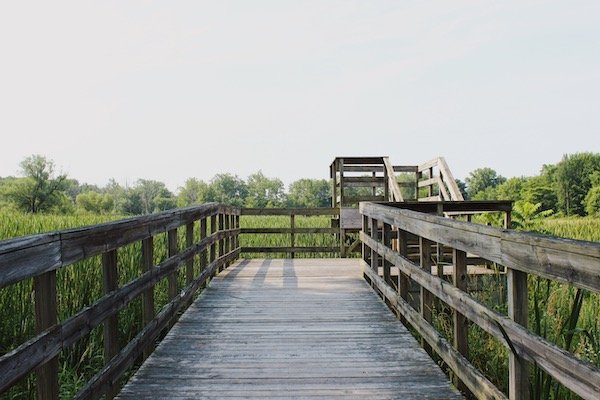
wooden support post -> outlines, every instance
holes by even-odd
[[[119,350],[118,337],[118,314],[115,313],[107,318],[103,324],[104,356],[104,365],[108,364],[113,357],[118,354]],[[117,254],[117,250],[112,250],[102,254],[103,278],[103,284],[104,294],[107,294],[117,289],[118,287]],[[106,398],[111,399],[115,397],[119,391],[118,384],[107,389]]]
[[[453,312],[454,347],[466,358],[468,358],[469,351],[468,338],[468,319],[463,315],[455,310]],[[467,257],[466,252],[457,249],[453,249],[453,284],[462,291],[467,292]],[[454,384],[463,392],[467,391],[467,387],[455,377],[455,381]]]
[[[241,216],[237,215],[235,217],[235,227],[236,229],[240,229],[240,217]],[[238,232],[235,237],[235,249],[237,249],[240,247],[239,234]]]
[[[508,315],[511,319],[523,326],[527,327],[528,321],[528,299],[527,276],[525,272],[514,270],[507,267],[507,275]],[[529,399],[529,367],[527,361],[518,357],[511,352],[509,355],[509,399],[514,400],[522,400]]]
[[[228,254],[230,252],[231,248],[231,238],[232,237],[228,236],[224,239],[224,254]],[[224,221],[224,228],[227,232],[230,229],[231,223],[230,215],[226,214],[223,215]],[[228,262],[224,264],[223,268],[229,267],[230,263]]]
[[[365,235],[369,235],[369,219],[366,215],[362,215],[362,231]],[[367,245],[363,242],[361,246],[362,250],[362,257],[364,262],[369,263],[369,258],[370,254],[368,253],[369,249]]]
[[[379,254],[373,249],[371,249],[371,267],[378,276],[379,260]],[[376,241],[379,241],[378,222],[376,219],[372,218],[370,219],[371,225],[371,238]]]
[[[207,266],[208,249],[206,248],[200,252],[200,269],[199,273],[201,273]],[[200,221],[200,240],[204,240],[207,236],[207,219],[203,217]],[[203,289],[206,285],[204,283],[202,287]]]
[[[340,200],[339,204],[340,208],[344,207],[344,178],[343,174],[344,166],[344,160],[345,159],[341,158],[338,160],[339,180],[339,194]]]
[[[178,252],[178,242],[177,229],[173,229],[168,231],[167,235],[168,241],[168,257],[175,256]],[[177,278],[178,272],[177,270],[168,275],[168,294],[170,301],[176,297],[178,290],[178,283]]]
[[[384,223],[383,226],[382,239],[383,245],[391,249],[391,234],[392,232],[391,225]],[[391,263],[384,258],[383,259],[383,274],[384,280],[389,286],[394,286],[391,277]]]
[[[431,259],[433,242],[425,238],[421,237],[419,238],[420,260],[420,267],[429,274],[431,274],[432,261]],[[429,291],[422,287],[420,289],[420,309],[421,315],[427,322],[431,323],[432,319],[433,297]],[[422,338],[421,343],[423,348],[432,356],[432,347]]]
[[[218,231],[221,231],[220,232],[224,230],[224,215],[225,214],[222,213],[218,214]],[[219,257],[222,257],[225,253],[225,239],[220,239],[219,242]],[[218,272],[221,272],[223,269],[223,265],[222,265],[218,267]]]
[[[337,193],[338,195],[337,188],[337,161],[334,161],[331,166],[332,189],[332,208],[336,208],[338,206],[337,201]]]
[[[443,257],[444,253],[443,244],[438,242],[436,248],[436,271],[435,275],[439,277],[443,277]],[[437,216],[443,217],[444,215],[443,203],[438,203],[437,206]]]
[[[402,299],[408,302],[409,284],[409,280],[408,276],[401,271],[399,271],[398,286],[398,292]],[[407,235],[407,231],[398,229],[398,251],[401,256],[407,258],[408,256]],[[403,324],[407,325],[407,320],[402,316],[400,316],[400,320]]]
[[[155,312],[154,307],[154,286],[143,293],[142,307],[143,309],[143,325],[146,326],[153,320]],[[153,257],[154,259],[154,252],[153,237],[148,237],[142,241],[142,273],[150,271],[154,266]],[[152,352],[152,348],[149,345],[144,351],[144,359],[148,357]]]
[[[217,243],[213,242],[210,247],[210,257],[209,262],[211,263],[215,261],[216,259]],[[217,217],[218,216],[215,215],[211,216],[211,235],[215,234],[217,231]],[[213,277],[216,273],[216,269],[213,275]]]
[[[291,229],[290,238],[290,246],[293,247],[295,246],[295,236],[294,232],[295,226],[295,216],[296,215],[292,214],[290,216],[290,225]],[[291,251],[290,256],[292,259],[295,258],[295,253]]]
[[[186,261],[186,285],[189,285],[194,279],[194,262],[195,256]],[[195,223],[191,222],[186,225],[186,247],[191,247],[194,242],[194,224]]]
[[[34,277],[35,307],[36,331],[38,334],[51,327],[57,323],[57,307],[56,284],[56,271],[50,271],[41,275]],[[39,400],[54,400],[58,399],[59,390],[58,379],[59,365],[57,356],[36,369],[37,375],[37,396]]]
[[[431,184],[427,186],[428,188],[428,196],[431,197],[433,196],[433,184]],[[433,178],[433,167],[430,167],[429,170],[429,174],[428,178],[430,179]]]

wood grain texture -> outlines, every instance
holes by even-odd
[[[360,260],[322,259],[244,260],[235,264],[212,280],[207,288],[187,311],[119,395],[119,399],[190,398],[329,398],[378,399],[460,399],[460,395],[451,385],[443,373],[418,345],[415,340],[363,281]]]
[[[589,290],[600,292],[600,243],[558,238],[530,233],[518,232],[455,220],[377,204],[362,203],[360,209],[362,213],[395,226],[444,245],[476,255],[510,268],[566,283]]]

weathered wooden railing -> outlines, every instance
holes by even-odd
[[[104,354],[105,366],[79,392],[75,398],[98,398],[104,395],[111,398],[118,390],[118,381],[135,360],[152,349],[155,340],[164,328],[169,327],[179,311],[187,307],[197,291],[209,278],[239,256],[239,210],[214,203],[78,229],[36,235],[0,242],[0,288],[34,277],[35,315],[37,335],[0,358],[0,394],[35,370],[37,375],[38,399],[57,399],[59,392],[59,370],[58,357],[62,351],[90,333],[94,328],[104,324]],[[102,255],[104,294],[98,301],[61,322],[57,320],[56,270],[97,255]],[[119,350],[117,316],[119,312],[140,294],[143,299],[143,329],[128,343]],[[141,274],[131,281],[119,285],[117,270],[117,253],[120,247],[142,241],[142,257]],[[168,258],[155,266],[153,260],[154,246],[152,237],[164,232],[168,235]],[[154,308],[154,286],[165,277],[168,281],[168,303],[156,314]],[[186,239],[185,250],[179,251],[177,230],[184,226]],[[178,287],[177,273],[184,264],[186,268],[186,287]],[[199,272],[195,275],[193,259],[199,255]],[[194,228],[199,227],[199,240],[195,241]]]
[[[423,188],[427,188],[427,197],[417,196],[422,201],[435,200],[462,201],[464,199],[452,174],[444,158],[438,157],[418,166],[417,171],[417,185],[418,189]],[[439,194],[434,194],[436,192]]]
[[[267,254],[271,257],[278,254],[288,255],[293,259],[297,253],[309,253],[322,257],[329,257],[347,253],[346,245],[341,238],[339,227],[332,226],[329,218],[327,222],[330,226],[305,226],[299,227],[297,217],[314,217],[325,216],[336,217],[340,215],[339,208],[242,208],[241,213],[243,220],[240,232],[242,244],[241,252],[246,254],[255,253]],[[278,221],[274,224],[268,219],[275,217],[289,217],[289,227],[276,226]],[[285,235],[286,239],[284,245],[268,245],[276,235]],[[309,243],[302,245],[298,243],[298,235],[310,235],[314,240],[303,241]],[[260,238],[260,246],[246,244],[251,236]],[[327,236],[326,245],[318,245],[316,239],[317,235]],[[246,224],[246,218],[252,218],[253,222]]]
[[[468,321],[472,321],[503,344],[509,349],[509,399],[528,399],[528,363],[535,363],[568,389],[586,399],[600,399],[600,369],[580,359],[527,329],[528,304],[527,275],[531,274],[595,292],[600,292],[600,244],[548,237],[479,225],[373,203],[361,203],[360,210],[363,217],[363,227],[360,237],[363,244],[363,256],[371,267],[365,269],[365,277],[399,313],[404,322],[410,324],[423,339],[426,349],[435,351],[461,381],[456,383],[467,388],[478,398],[506,398],[504,394],[468,361]],[[508,317],[483,305],[468,294],[466,288],[466,265],[467,253],[507,267]],[[431,273],[431,249],[434,242],[453,248],[453,284]],[[431,325],[434,295],[454,310],[452,344]],[[407,259],[406,237],[410,234],[418,236],[421,256],[419,265]],[[418,311],[409,304],[407,296],[410,279],[420,285],[420,306]],[[395,283],[391,277],[391,266],[399,268],[399,279]],[[392,236],[400,238],[398,245],[392,248]],[[379,268],[384,271],[380,277]]]

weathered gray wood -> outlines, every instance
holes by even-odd
[[[362,213],[442,244],[482,257],[507,267],[566,283],[600,293],[600,243],[557,238],[530,233],[523,233],[429,215],[382,205],[363,203],[360,208]]]
[[[210,203],[200,206],[190,207],[171,211],[102,224],[40,235],[36,235],[4,241],[0,241],[0,288],[27,278],[38,275],[129,244],[142,240],[148,236],[181,226],[205,216],[209,216],[218,212],[239,213],[237,210],[214,203]]]
[[[587,399],[594,399],[600,396],[600,369],[587,362],[581,361],[572,354],[551,343],[545,339],[534,334],[519,324],[479,303],[466,293],[451,285],[442,279],[422,271],[419,267],[371,238],[362,231],[359,236],[368,246],[392,262],[415,281],[424,287],[451,307],[464,315],[509,348],[505,340],[506,335],[519,356],[529,361],[535,362],[558,381],[580,396]]]
[[[468,321],[466,317],[458,311],[454,309],[453,316],[453,340],[454,346],[460,354],[467,358],[469,353],[468,334]],[[467,256],[465,252],[454,249],[453,252],[453,265],[454,267],[452,277],[454,286],[464,292],[467,292]],[[459,389],[464,390],[464,383],[456,380],[455,384]]]
[[[397,181],[395,175],[392,165],[388,157],[383,157],[383,161],[387,174],[387,181],[388,179],[387,185],[389,188],[391,196],[391,200],[394,201],[400,202],[404,200],[399,186]]]
[[[194,242],[194,224],[195,223],[191,222],[186,225],[186,248],[192,246]],[[193,258],[186,261],[186,284],[190,284],[194,278],[194,260]]]
[[[463,201],[464,199],[462,194],[447,164],[444,157],[438,157],[438,167],[440,172],[441,178],[447,187],[450,193],[450,197],[449,200],[458,201]]]
[[[123,349],[117,356],[88,382],[77,394],[74,399],[98,399],[109,390],[113,382],[117,381],[142,353],[145,347],[150,343],[155,340],[162,330],[167,327],[181,309],[187,305],[194,294],[219,266],[238,256],[238,252],[235,251],[229,254],[224,255],[209,265],[207,269],[200,274],[191,284],[187,286],[173,299],[163,308],[152,322],[144,327],[138,335],[130,342]]]
[[[219,240],[224,236],[238,234],[236,229],[229,232],[217,232],[199,243],[174,256],[169,258],[131,282],[103,297],[95,303],[62,322],[58,324],[50,322],[51,318],[47,319],[43,326],[51,326],[40,334],[6,354],[0,357],[0,393],[9,387],[36,367],[48,362],[57,356],[62,349],[71,345],[83,337],[109,317],[120,310],[136,297],[150,289],[158,282],[177,270],[183,262]],[[39,304],[46,308],[52,308],[52,302],[53,296],[42,287],[39,293],[44,293]],[[232,253],[238,255],[237,251]]]
[[[178,254],[178,236],[177,229],[172,229],[167,232],[168,250],[168,257],[172,257]],[[178,287],[177,272],[175,271],[168,276],[168,295],[170,300],[176,297],[178,291]]]
[[[56,280],[56,271],[50,271],[34,278],[35,306],[35,310],[36,332],[39,334],[56,325],[57,321],[57,303]],[[45,363],[37,368],[37,395],[38,399],[43,400],[49,399],[51,400],[58,399],[59,388],[58,385],[58,373],[59,371],[58,358],[55,354],[54,356],[45,358]],[[3,390],[0,387],[0,394]]]
[[[299,253],[339,253],[340,249],[339,247],[317,246],[309,246],[303,247],[297,246],[293,247],[289,246],[281,246],[277,247],[242,247],[241,250],[242,253],[292,253],[290,252]]]
[[[149,324],[155,316],[154,295],[154,286],[151,287],[143,292],[142,305],[142,317],[143,325],[145,326]],[[142,274],[149,272],[154,266],[153,260],[154,258],[154,244],[153,237],[151,236],[142,241]],[[148,347],[144,351],[143,355],[145,360],[151,353],[152,348]]]
[[[295,217],[294,215],[290,215],[290,231],[291,229],[290,236],[290,245],[291,247],[295,247],[295,221]],[[290,256],[292,259],[295,258],[295,254],[294,252],[290,252]]]
[[[212,280],[209,287],[183,315],[173,329],[120,393],[120,399],[169,398],[332,398],[374,399],[378,398],[429,399],[457,399],[461,397],[441,371],[418,345],[412,336],[374,295],[361,278],[360,260],[346,259],[297,259],[291,260],[273,259],[269,260],[245,260],[238,262]]]
[[[364,270],[370,280],[372,279],[379,291],[385,295],[390,304],[397,309],[399,314],[408,321],[427,342],[431,345],[433,349],[455,373],[458,377],[478,399],[507,399],[507,397],[498,389],[478,370],[461,354],[427,321],[416,311],[411,307],[409,303],[392,290],[385,282],[367,267],[365,266]]]
[[[113,357],[119,352],[118,333],[118,314],[116,313],[107,318],[103,324],[104,354],[104,361],[107,365]],[[103,287],[105,296],[106,295],[118,289],[117,254],[117,250],[112,250],[102,255],[103,275]],[[118,384],[114,384],[108,389],[106,397],[111,400],[117,393],[119,389]]]
[[[508,315],[515,322],[525,327],[528,327],[528,297],[527,274],[523,272],[514,270],[509,268],[506,275],[507,279]],[[529,399],[529,366],[526,360],[520,358],[511,352],[509,355],[509,398],[512,400],[522,400]]]
[[[433,242],[425,238],[419,238],[420,257],[419,255],[421,269],[431,274],[432,260],[432,250]],[[430,324],[432,320],[433,300],[433,295],[425,287],[421,286],[420,289],[420,310],[422,318]],[[422,345],[429,354],[432,354],[432,348],[423,337]]]

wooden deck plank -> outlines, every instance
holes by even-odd
[[[190,398],[234,398],[239,399],[262,398],[303,398],[452,399],[462,398],[445,376],[406,329],[374,294],[362,278],[362,268],[358,260],[346,259],[241,260],[214,279],[187,311],[121,392],[119,399]]]

